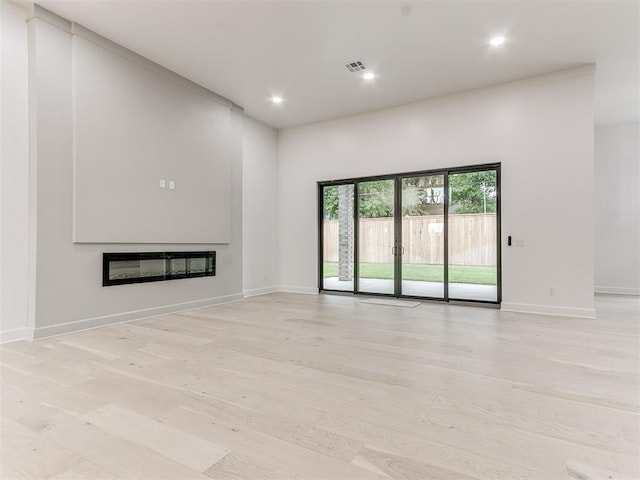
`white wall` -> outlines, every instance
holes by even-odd
[[[597,292],[640,295],[640,122],[598,127],[595,131],[595,223],[596,227],[595,282]]]
[[[199,244],[182,245],[174,244],[72,244],[73,207],[73,130],[72,101],[72,59],[71,36],[64,21],[46,16],[56,26],[36,17],[29,21],[32,60],[31,83],[31,117],[32,171],[37,187],[32,189],[37,207],[37,234],[35,308],[35,333],[37,337],[180,309],[184,309],[242,297],[242,113],[232,111],[229,143],[231,165],[231,242],[225,245]],[[106,251],[144,251],[217,250],[217,276],[143,284],[101,287],[101,254]]]
[[[278,283],[278,203],[278,193],[277,155],[278,131],[252,119],[245,116],[244,121],[243,146],[243,287],[245,296],[260,294],[276,290]]]
[[[279,179],[280,271],[281,283],[286,290],[316,292],[317,230],[316,181],[495,162],[502,162],[503,310],[594,316],[593,291],[593,67],[584,67],[559,73],[444,98],[281,131],[279,142]],[[506,247],[507,234],[525,240],[524,248]],[[551,287],[556,295],[548,294]]]
[[[0,341],[23,337],[27,326],[28,284],[28,225],[29,221],[28,206],[29,179],[28,106],[28,51],[26,11],[22,6],[5,1],[0,1],[0,56],[1,60],[0,93],[1,115],[0,212]]]
[[[72,71],[74,162],[74,241],[84,243],[228,243],[230,236],[230,193],[231,167],[229,149],[238,147],[228,143],[235,137],[230,134],[232,104],[209,91],[184,79],[84,28],[74,25],[72,40]],[[160,180],[165,180],[165,188],[161,188]]]

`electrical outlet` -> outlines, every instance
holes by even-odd
[[[169,183],[169,189],[174,190],[175,188],[175,182],[172,180],[170,180]]]
[[[160,188],[166,188],[166,180],[164,179],[160,179]]]

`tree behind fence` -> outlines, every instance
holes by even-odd
[[[450,264],[459,265],[497,265],[496,241],[496,214],[468,214],[460,215],[454,214],[449,216],[449,254]],[[405,263],[444,264],[443,216],[439,215],[403,217],[402,223],[404,254],[403,258]],[[362,218],[359,225],[360,237],[360,263],[393,263],[393,218]],[[325,220],[324,225],[324,261],[338,262],[339,249],[338,220]]]

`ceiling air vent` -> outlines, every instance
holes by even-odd
[[[350,62],[345,64],[345,66],[349,72],[355,73],[367,70],[367,67],[362,60],[358,60],[356,61]]]

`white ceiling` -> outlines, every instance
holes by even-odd
[[[273,126],[282,128],[360,113],[590,63],[596,63],[596,123],[606,124],[639,119],[640,49],[639,43],[640,5],[639,1],[411,1],[261,1],[43,0],[37,3],[61,16],[78,23],[194,81],[240,105],[251,116]],[[379,76],[369,84],[346,70],[343,63],[360,58]],[[507,41],[501,48],[490,49],[486,41],[498,33],[507,36]],[[286,100],[282,105],[272,105],[268,98],[276,93]]]

